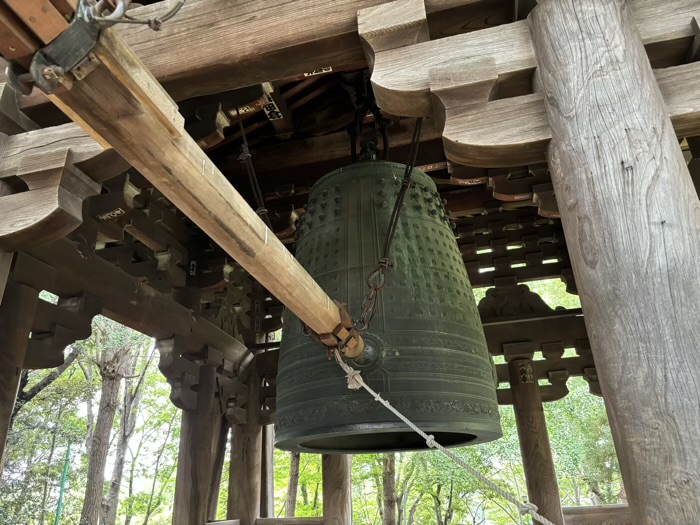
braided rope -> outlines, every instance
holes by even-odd
[[[364,388],[377,401],[390,411],[424,439],[428,447],[438,450],[504,499],[517,507],[519,512],[523,516],[529,514],[535,520],[544,525],[557,525],[538,513],[538,508],[535,504],[521,501],[514,495],[504,490],[443,446],[436,442],[433,435],[427,434],[395,408],[364,382],[360,372],[354,369],[342,359],[339,351],[336,348],[334,352],[336,361],[347,375],[348,389],[357,390]]]

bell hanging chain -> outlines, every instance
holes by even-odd
[[[391,249],[406,194],[411,185],[411,179],[417,156],[423,118],[416,118],[409,154],[409,161],[406,166],[402,183],[396,199],[390,220],[382,256],[377,267],[367,278],[368,291],[362,302],[361,314],[355,322],[355,327],[359,332],[367,331],[374,316],[379,293],[386,283],[386,272],[394,265],[391,261]]]

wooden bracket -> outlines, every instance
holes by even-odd
[[[4,212],[0,220],[0,247],[9,251],[16,251],[59,239],[78,227],[82,222],[82,203],[87,197],[98,194],[101,186],[95,182],[74,166],[70,148],[46,153],[31,154],[21,157],[14,175],[24,183],[29,190],[0,197],[0,203]]]
[[[424,42],[430,40],[424,0],[397,0],[359,10],[357,14],[358,20],[358,31],[369,66],[371,71],[376,53]]]

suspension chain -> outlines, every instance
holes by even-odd
[[[408,190],[412,185],[411,179],[417,156],[423,118],[416,118],[409,154],[409,161],[406,166],[402,183],[396,199],[390,220],[382,256],[378,262],[378,266],[367,278],[368,291],[362,302],[361,314],[355,322],[355,328],[361,332],[366,331],[369,327],[375,312],[378,296],[386,281],[386,271],[394,266],[391,260],[391,250],[404,200]]]
[[[366,383],[362,377],[360,371],[356,370],[343,360],[340,352],[336,349],[334,353],[336,361],[341,368],[346,373],[348,388],[352,390],[364,389],[378,402],[390,411],[425,440],[428,447],[438,450],[497,494],[518,508],[519,513],[524,516],[528,514],[542,525],[557,525],[538,513],[538,508],[535,504],[521,501],[514,495],[506,491],[436,441],[433,435],[429,435],[421,429],[383,398]]]

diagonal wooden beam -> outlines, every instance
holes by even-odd
[[[189,217],[221,247],[317,334],[333,333],[341,322],[339,309],[282,244],[185,131],[177,107],[154,78],[113,29],[103,31],[93,51],[95,68],[81,80],[73,79],[71,90],[61,90],[50,96],[51,100],[83,127],[101,144],[110,144],[174,204]]]

